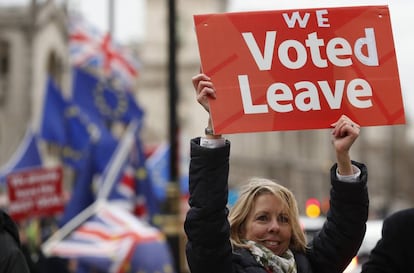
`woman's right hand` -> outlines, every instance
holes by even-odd
[[[193,85],[195,89],[196,93],[196,98],[197,100],[203,107],[207,112],[210,112],[209,102],[209,98],[215,99],[216,95],[215,90],[210,78],[206,75],[202,73],[195,75],[192,79]]]

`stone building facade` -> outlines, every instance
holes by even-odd
[[[3,165],[12,155],[19,145],[28,126],[32,126],[35,130],[39,125],[46,79],[47,75],[52,75],[61,86],[69,85],[66,22],[66,14],[63,6],[58,6],[51,0],[38,5],[16,6],[1,6],[0,11],[0,150],[0,161]]]

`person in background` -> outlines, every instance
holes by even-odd
[[[305,273],[339,273],[343,271],[358,251],[365,234],[369,202],[367,188],[367,169],[365,165],[351,160],[349,152],[352,145],[359,135],[360,127],[347,116],[342,115],[332,126],[332,141],[336,156],[336,162],[331,169],[330,174],[331,183],[330,206],[326,221],[320,233],[308,244],[301,228],[297,203],[294,196],[290,190],[269,179],[263,178],[253,178],[245,185],[229,214],[227,206],[230,142],[221,136],[213,133],[210,116],[205,135],[191,140],[191,157],[189,171],[190,208],[186,216],[184,227],[187,237],[186,254],[189,268],[192,273]],[[201,73],[192,78],[196,93],[197,101],[209,112],[208,98],[216,99],[214,86],[209,77]]]
[[[414,208],[410,208],[393,213],[384,220],[383,225],[381,238],[371,252],[367,262],[363,264],[361,273],[399,273],[414,272],[414,252],[413,248],[414,244]]]
[[[28,235],[29,226],[33,225],[32,224],[32,221],[26,221],[24,220],[16,223],[18,227],[19,233],[20,243],[20,247],[22,252],[25,257],[30,273],[44,273],[39,271],[37,263],[38,261],[38,256],[39,256],[36,245],[36,242],[32,242],[32,238]]]
[[[30,273],[25,257],[22,251],[20,241],[18,228],[15,222],[11,219],[7,213],[1,210],[0,213],[0,273]]]

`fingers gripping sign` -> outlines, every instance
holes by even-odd
[[[209,99],[215,99],[216,97],[216,93],[213,84],[208,76],[202,73],[198,74],[192,78],[193,85],[196,91],[196,94],[197,100],[203,107],[207,112],[210,112],[209,101]]]

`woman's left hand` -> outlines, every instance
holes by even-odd
[[[339,173],[343,175],[348,175],[353,174],[353,170],[349,153],[350,148],[358,137],[360,132],[360,126],[345,115],[342,115],[336,122],[331,125],[334,128],[332,132],[332,142],[336,152],[336,156],[337,160]]]
[[[352,145],[358,137],[360,132],[360,126],[345,115],[342,115],[336,122],[331,125],[334,128],[332,132],[333,140],[333,144],[337,153],[348,153]]]

